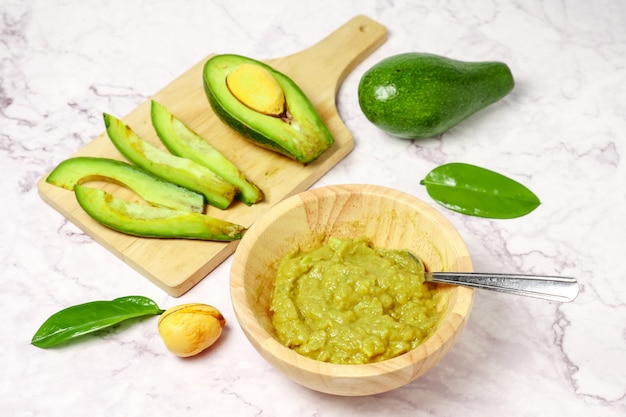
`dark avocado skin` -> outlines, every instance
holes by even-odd
[[[364,114],[374,125],[395,136],[408,139],[427,138],[441,134],[480,110],[496,102],[512,91],[515,83],[509,67],[504,63],[495,61],[487,62],[465,62],[431,54],[412,52],[393,56],[385,59],[376,64],[362,76],[358,89],[359,104]]]

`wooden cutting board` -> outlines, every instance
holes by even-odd
[[[352,150],[354,145],[352,136],[337,112],[335,100],[337,92],[347,74],[386,40],[386,28],[365,16],[357,16],[311,47],[295,54],[265,62],[290,77],[307,95],[327,125],[336,140],[335,144],[316,161],[306,166],[252,144],[225,125],[215,116],[205,95],[202,82],[202,66],[211,55],[199,62],[152,97],[197,132],[234,162],[265,194],[265,200],[251,207],[236,201],[225,211],[209,206],[207,213],[248,227],[271,207],[285,198],[308,188],[334,166]],[[229,243],[187,240],[138,238],[110,230],[90,218],[77,203],[73,192],[45,183],[46,174],[37,184],[41,198],[102,245],[172,296],[178,297],[188,291],[235,251],[238,241]],[[150,100],[147,100],[122,119],[141,137],[161,149],[165,149],[154,132],[150,119]],[[106,135],[104,131],[72,156],[106,157],[124,160]],[[108,191],[132,199],[136,197],[128,191],[111,183],[94,183]]]

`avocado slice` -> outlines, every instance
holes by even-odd
[[[131,189],[147,202],[151,204],[176,210],[197,212],[201,214],[204,210],[204,198],[201,194],[165,181],[134,166],[122,161],[100,157],[86,157],[74,157],[63,161],[53,169],[46,179],[47,183],[73,191],[76,185],[80,185],[90,181],[111,181]]]
[[[75,185],[75,194],[79,204],[87,214],[105,226],[126,234],[143,237],[158,238],[178,238],[221,241],[232,241],[241,239],[246,230],[243,226],[199,213],[181,211],[129,202],[114,196],[100,189],[79,185]]]
[[[226,124],[261,147],[277,152],[301,163],[308,163],[315,160],[334,143],[334,139],[323,121],[307,97],[295,83],[286,75],[263,63],[247,57],[231,54],[220,54],[207,59],[203,69],[203,84],[209,103],[218,117]],[[270,110],[270,104],[257,102],[255,96],[271,97],[268,102],[278,105],[279,110]],[[277,84],[282,91],[284,102],[281,109],[280,95],[275,94]],[[242,82],[228,84],[230,75]],[[248,81],[245,74],[250,74]],[[243,72],[240,67],[246,68]]]
[[[397,137],[411,139],[432,137],[443,133],[480,110],[503,98],[514,88],[514,80],[509,68],[505,63],[496,61],[476,62],[465,62],[427,53],[409,52],[388,57],[380,61],[364,73],[358,85],[358,98],[360,107],[367,119],[382,130]]]
[[[236,186],[239,190],[238,197],[247,205],[251,205],[262,200],[264,196],[259,187],[249,180],[237,166],[193,130],[172,114],[162,105],[152,99],[151,106],[151,113],[152,123],[161,141],[172,154],[192,160],[208,168],[225,180]]]
[[[237,188],[217,175],[207,168],[186,158],[182,158],[156,148],[135,134],[132,129],[119,119],[104,112],[104,119],[107,133],[114,145],[122,155],[132,163],[153,174],[165,180],[202,194],[209,204],[221,209],[226,209],[231,203],[237,192]]]

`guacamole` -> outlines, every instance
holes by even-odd
[[[375,248],[367,238],[341,239],[330,237],[327,243],[310,251],[295,250],[282,259],[278,269],[270,307],[272,314],[272,322],[279,340],[286,346],[305,356],[321,361],[342,364],[361,364],[386,360],[407,352],[422,343],[433,331],[439,319],[441,295],[431,285],[424,283],[424,266],[405,251]]]

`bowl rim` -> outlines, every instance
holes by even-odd
[[[473,301],[474,289],[458,286],[450,291],[455,291],[455,297],[459,299],[448,313],[448,320],[417,347],[401,355],[383,361],[360,364],[340,364],[325,362],[307,357],[284,345],[261,325],[248,304],[239,304],[236,300],[243,298],[247,300],[244,284],[244,273],[246,269],[248,249],[254,246],[260,237],[260,233],[272,223],[274,219],[295,208],[304,204],[307,198],[316,198],[327,190],[372,195],[379,197],[398,199],[407,204],[429,212],[436,222],[446,226],[462,244],[463,259],[461,271],[471,272],[473,268],[469,252],[461,236],[451,222],[432,206],[412,195],[398,190],[379,185],[351,183],[325,186],[310,189],[293,195],[277,203],[250,227],[238,245],[231,267],[230,284],[231,299],[237,320],[245,335],[259,353],[267,360],[273,359],[288,366],[301,369],[300,365],[305,364],[305,371],[328,377],[354,379],[377,376],[383,371],[391,371],[402,370],[414,366],[415,362],[428,357],[445,347],[447,339],[456,339],[463,328],[471,311]],[[446,337],[442,339],[441,334],[444,330]],[[439,359],[446,355],[443,351]]]

